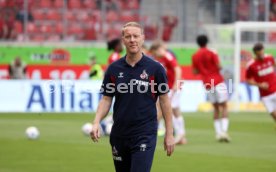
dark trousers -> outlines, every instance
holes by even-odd
[[[110,142],[112,150],[112,154],[116,172],[150,172],[156,146],[156,139],[157,141],[156,135],[143,135],[145,136],[141,136],[130,138],[121,138],[113,136],[110,137]]]

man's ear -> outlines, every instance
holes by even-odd
[[[144,44],[145,40],[145,34],[142,34],[142,40],[143,38],[142,44]]]
[[[125,41],[123,35],[122,38],[121,38],[123,46],[125,46]]]

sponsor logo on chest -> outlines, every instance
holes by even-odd
[[[270,66],[263,69],[259,70],[258,69],[258,74],[259,76],[263,76],[268,75],[274,72],[274,70],[273,66]]]

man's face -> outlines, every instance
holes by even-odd
[[[263,50],[256,51],[255,54],[258,59],[262,59],[264,56],[264,50],[262,49]]]
[[[124,33],[122,39],[127,51],[127,53],[134,54],[141,52],[142,46],[144,42],[144,36],[140,28],[136,27],[129,26],[124,29]]]
[[[90,64],[92,66],[96,64],[96,60],[94,59],[90,59],[89,65]]]
[[[123,50],[123,46],[121,40],[120,43],[115,47],[117,48],[115,48],[118,53],[121,53]]]
[[[164,56],[166,52],[165,48],[162,46],[158,48],[156,52],[156,56],[160,58]]]
[[[21,64],[21,59],[20,58],[16,58],[15,60],[15,64],[16,66],[20,66]]]
[[[156,58],[162,58],[165,54],[166,52],[164,48],[162,47],[157,48],[159,49],[154,50],[151,52],[155,59]]]

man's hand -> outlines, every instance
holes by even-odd
[[[107,96],[103,96],[99,103],[96,114],[93,124],[92,130],[90,134],[91,139],[95,142],[99,142],[98,141],[100,137],[100,121],[107,116],[108,113],[112,103],[112,97]]]
[[[164,140],[164,149],[167,153],[167,156],[171,156],[174,151],[174,148],[175,146],[173,134],[167,134],[166,132]]]
[[[169,98],[167,93],[160,96],[159,97],[160,106],[162,111],[162,113],[165,123],[166,128],[166,132],[164,140],[164,149],[167,153],[167,156],[171,156],[174,150],[174,145],[175,145],[174,141],[173,132],[172,115],[172,111]]]
[[[98,141],[100,138],[100,128],[99,123],[94,123],[96,124],[93,124],[92,130],[90,134],[90,136],[93,141],[94,142],[98,142]]]
[[[267,82],[263,82],[259,84],[258,83],[258,87],[261,89],[266,90],[270,87],[269,86]]]
[[[247,82],[248,84],[256,86],[263,90],[267,90],[269,88],[269,84],[266,82],[261,82],[259,83],[257,82],[252,78],[248,79],[247,78]]]
[[[177,84],[176,85],[175,83],[170,91],[177,92],[178,91]]]

